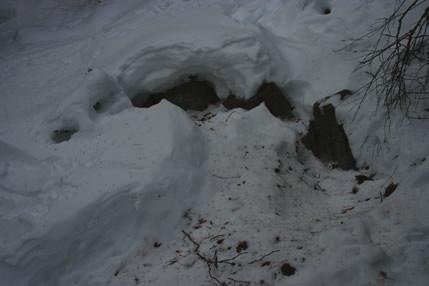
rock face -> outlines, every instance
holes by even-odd
[[[292,111],[292,106],[283,94],[280,88],[274,83],[270,82],[271,83],[265,83],[261,85],[256,94],[256,95],[248,99],[244,99],[235,97],[234,95],[230,95],[222,104],[228,109],[241,108],[248,110],[252,109],[257,106],[264,102],[271,113],[275,116],[281,119],[291,119],[294,117]]]
[[[148,94],[139,94],[132,98],[132,104],[136,107],[141,107],[146,108],[158,104],[163,98],[185,110],[190,110],[203,111],[211,104],[217,104],[220,100],[216,93],[212,83],[207,81],[198,79],[195,77],[190,77],[190,81],[184,83],[160,93]],[[278,86],[274,82],[262,84],[255,95],[248,99],[239,98],[231,94],[221,103],[228,109],[242,108],[248,110],[252,109],[265,102],[268,110],[275,116],[281,119],[290,119],[294,118],[292,111],[293,108]]]
[[[212,84],[210,82],[203,80],[193,79],[190,81],[179,85],[163,92],[146,95],[136,95],[132,100],[132,104],[136,107],[149,107],[158,103],[163,99],[165,99],[185,110],[194,110],[201,111],[206,109],[208,105],[218,103],[219,99]]]
[[[237,108],[241,108],[246,110],[250,110],[256,107],[262,103],[263,99],[256,95],[248,99],[239,98],[232,94],[230,94],[223,102],[222,104],[229,110]]]
[[[290,119],[294,118],[292,111],[293,107],[292,106],[283,94],[280,88],[276,84],[271,82],[272,83],[266,83],[261,86],[258,91],[257,94],[258,97],[263,99],[269,111],[276,117],[283,119]]]
[[[325,162],[336,162],[340,168],[347,170],[356,168],[356,163],[350,148],[348,140],[343,128],[342,125],[338,124],[335,113],[335,108],[330,104],[320,107],[318,102],[313,105],[313,111],[314,119],[310,121],[309,131],[302,139],[302,141],[307,148],[311,150],[316,157]]]

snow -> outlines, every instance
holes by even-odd
[[[353,96],[343,101],[333,97],[326,101],[334,105],[348,136],[360,171],[342,171],[322,165],[299,141],[306,131],[313,103],[342,89],[357,89],[366,78],[362,71],[355,72],[360,48],[338,51],[352,38],[364,33],[370,24],[393,9],[392,1],[279,0],[261,1],[221,0],[81,1],[23,0],[0,3],[0,220],[0,278],[5,285],[216,285],[206,262],[197,255],[194,244],[186,234],[199,244],[198,254],[210,259],[218,258],[218,267],[211,265],[214,278],[232,285],[271,285],[428,285],[429,279],[428,145],[429,130],[425,121],[392,117],[388,129],[374,98],[368,98],[356,114],[359,98]],[[249,111],[212,106],[204,112],[186,112],[166,101],[145,109],[133,108],[129,99],[140,93],[163,91],[188,78],[191,74],[213,82],[220,99],[232,94],[249,99],[264,81],[275,81],[295,106],[296,121],[282,121],[272,116],[263,104]],[[76,129],[70,140],[55,144],[51,138],[53,131],[62,129]],[[294,276],[284,276],[280,271],[285,262],[296,268]],[[381,195],[390,183],[398,184],[396,191],[386,199]],[[355,178],[359,173],[375,177],[358,185]],[[249,247],[237,257],[236,245],[245,240]],[[372,44],[369,38],[362,47]]]
[[[247,97],[251,94],[255,93],[259,83],[268,77],[270,69],[269,64],[270,60],[266,51],[251,29],[243,27],[224,14],[221,8],[209,7],[207,8],[195,8],[189,11],[169,15],[145,18],[138,15],[127,20],[122,29],[118,28],[106,33],[100,41],[96,41],[103,56],[97,57],[95,65],[104,67],[116,75],[121,84],[130,96],[143,91],[153,92],[167,88],[184,75],[196,74],[212,81],[215,85],[219,97],[226,98],[231,92],[241,97]],[[123,43],[123,48],[112,47],[107,44],[112,38]],[[108,60],[113,58],[115,62]]]

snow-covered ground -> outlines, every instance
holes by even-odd
[[[358,62],[360,48],[338,52],[351,38],[363,34],[375,20],[390,13],[394,7],[392,0],[146,0],[20,0],[1,0],[0,8],[0,285],[190,285],[414,285],[429,285],[429,128],[425,120],[405,120],[399,115],[392,118],[389,131],[374,99],[368,98],[355,114],[360,98],[352,96],[344,101],[331,99],[344,126],[360,169],[355,172],[331,169],[319,162],[299,141],[307,129],[313,103],[342,89],[356,90],[365,80],[362,72],[353,72]],[[275,81],[295,106],[296,121],[282,121],[272,116],[263,104],[249,111],[238,109],[229,111],[219,105],[202,112],[187,112],[166,101],[145,109],[132,107],[129,99],[138,93],[162,91],[195,74],[214,83],[218,97],[225,98],[231,93],[244,98],[252,97],[263,81]],[[55,145],[51,138],[52,132],[62,128],[78,130],[69,140]],[[391,183],[398,184],[396,191],[384,200],[382,194]],[[374,178],[359,185],[354,177],[360,173]],[[289,274],[285,265],[291,265],[296,271]]]

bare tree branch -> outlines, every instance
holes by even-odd
[[[369,79],[358,91],[362,96],[357,110],[358,112],[364,100],[370,95],[376,94],[379,103],[383,104],[388,120],[394,110],[399,109],[409,118],[418,118],[425,119],[428,114],[422,116],[421,112],[428,112],[423,108],[418,108],[428,103],[429,85],[429,35],[428,31],[429,21],[429,0],[398,0],[396,7],[390,16],[378,20],[376,24],[372,26],[368,33],[354,40],[342,50],[349,49],[358,42],[369,38],[376,37],[375,43],[364,55],[361,59],[358,68],[366,71]]]

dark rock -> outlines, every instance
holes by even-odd
[[[136,107],[149,107],[159,103],[163,99],[165,99],[185,110],[194,110],[201,111],[206,109],[208,105],[218,103],[219,99],[212,84],[208,81],[192,78],[191,80],[163,92],[151,94],[139,94],[132,98],[132,104]]]
[[[248,99],[239,98],[232,94],[229,95],[227,99],[223,101],[223,105],[228,109],[241,108],[248,110],[252,109],[258,106],[264,101],[268,110],[275,116],[281,119],[290,119],[294,117],[292,113],[293,108],[289,102],[283,94],[280,88],[274,83],[270,82],[271,83],[265,83],[261,85],[256,94],[256,95]]]
[[[286,276],[291,276],[295,274],[296,270],[297,269],[288,263],[284,263],[281,268],[281,273]]]
[[[391,183],[387,186],[383,195],[384,198],[386,198],[390,196],[396,189],[398,185],[399,184],[396,184],[392,182],[393,183]]]
[[[283,94],[280,88],[274,83],[270,82],[271,83],[264,83],[259,89],[257,93],[256,97],[262,98],[266,105],[269,111],[276,117],[283,119],[290,119],[294,118],[292,111],[292,106]]]
[[[229,110],[237,108],[241,108],[246,110],[250,110],[256,107],[262,103],[263,102],[262,98],[256,95],[248,99],[239,98],[232,94],[230,94],[223,102],[224,107],[228,109]]]
[[[69,128],[71,129],[64,129],[54,130],[53,134],[52,132],[51,138],[55,143],[59,143],[70,140],[70,139],[74,133],[75,134],[78,130],[74,128]]]
[[[347,137],[341,124],[338,124],[335,113],[335,108],[330,104],[324,106],[320,108],[319,103],[314,103],[313,110],[314,119],[310,121],[309,132],[301,139],[305,146],[313,152],[313,154],[321,160],[327,162],[336,162],[340,168],[347,170],[356,168],[356,162],[351,151]]]

